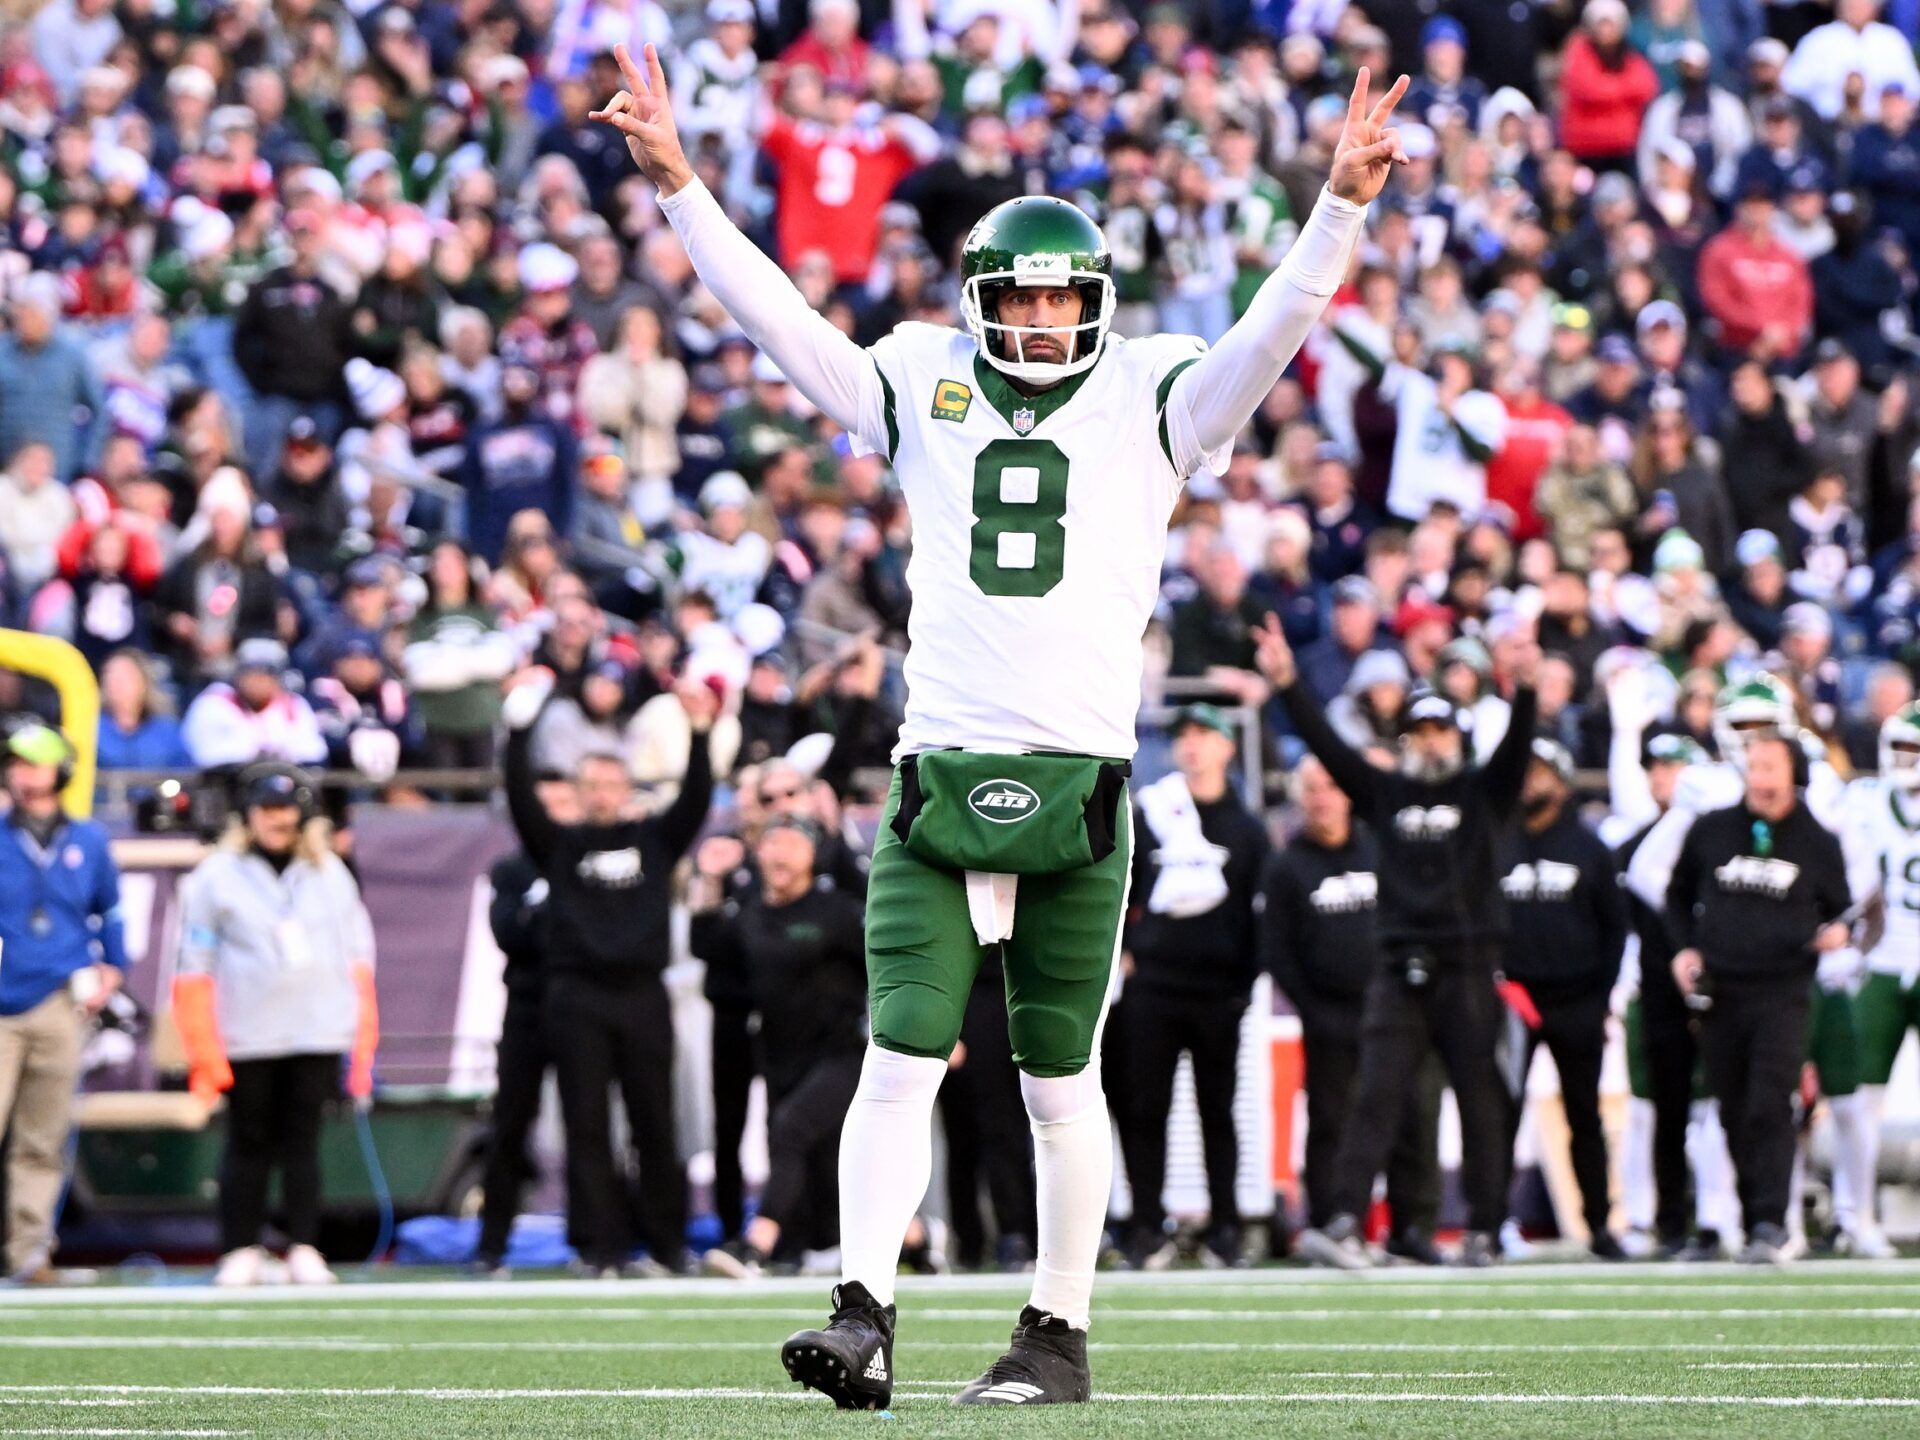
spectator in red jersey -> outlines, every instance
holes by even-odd
[[[783,86],[786,76],[800,66],[816,71],[828,84],[844,84],[860,95],[866,91],[870,48],[858,35],[859,11],[858,0],[810,0],[808,29],[778,56],[776,86]],[[777,87],[773,93],[777,101],[781,92]]]
[[[1625,169],[1633,165],[1642,117],[1660,89],[1657,74],[1646,58],[1626,44],[1628,13],[1623,0],[1590,0],[1583,11],[1583,30],[1568,43],[1561,78],[1562,113],[1561,134],[1563,146],[1579,159],[1591,165]]]
[[[1778,238],[1773,228],[1774,196],[1767,182],[1756,180],[1741,194],[1733,222],[1707,242],[1699,254],[1697,281],[1702,306],[1717,328],[1717,340],[1724,350],[1768,361],[1793,357],[1804,347],[1810,333],[1813,314],[1813,294],[1808,263]]]
[[[819,122],[777,115],[762,140],[763,150],[778,168],[776,237],[779,262],[790,272],[809,250],[823,250],[832,258],[836,280],[844,284],[864,282],[873,263],[880,210],[901,179],[938,153],[938,143],[929,127],[908,117],[891,115],[877,125],[856,120],[857,93],[846,81],[829,82]]]
[[[1519,355],[1495,376],[1494,392],[1506,408],[1508,418],[1503,446],[1487,461],[1487,497],[1490,503],[1505,505],[1516,519],[1512,537],[1517,543],[1545,533],[1543,524],[1534,507],[1535,492],[1542,477],[1556,458],[1573,423],[1570,413],[1544,396],[1540,388],[1538,361]]]

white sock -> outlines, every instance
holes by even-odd
[[[1112,1184],[1114,1139],[1096,1062],[1076,1076],[1046,1078],[1021,1074],[1020,1081],[1035,1144],[1038,1245],[1031,1305],[1083,1330],[1089,1326],[1092,1287]]]
[[[1630,1230],[1651,1231],[1656,1222],[1657,1196],[1652,1162],[1655,1114],[1653,1102],[1635,1097],[1629,1100],[1624,1146],[1620,1163],[1625,1215]]]
[[[1834,1128],[1833,1175],[1832,1190],[1835,1221],[1841,1230],[1851,1233],[1863,1222],[1870,1223],[1873,1215],[1873,1173],[1871,1167],[1863,1168],[1863,1161],[1870,1161],[1871,1152],[1867,1147],[1873,1142],[1862,1132],[1869,1128],[1873,1104],[1865,1092],[1857,1090],[1852,1094],[1830,1098],[1829,1109]]]
[[[1884,1085],[1863,1085],[1857,1093],[1860,1104],[1856,1119],[1855,1138],[1858,1150],[1856,1165],[1863,1189],[1859,1215],[1859,1222],[1870,1231],[1878,1229],[1877,1178],[1885,1089]]]
[[[931,1113],[947,1067],[945,1060],[904,1055],[868,1045],[857,1090],[843,1125],[838,1164],[843,1281],[860,1283],[883,1306],[893,1302],[900,1252],[908,1227],[928,1188],[932,1166]]]
[[[1732,1165],[1724,1131],[1719,1120],[1717,1102],[1706,1100],[1691,1103],[1687,1150],[1695,1178],[1696,1198],[1696,1224],[1702,1229],[1717,1231],[1724,1239],[1731,1241],[1741,1227],[1739,1206]]]

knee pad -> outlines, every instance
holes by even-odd
[[[1009,1009],[1009,1033],[1014,1059],[1024,1074],[1069,1078],[1083,1072],[1092,1059],[1099,1013],[1097,995],[1092,1010],[1025,999]]]
[[[908,1105],[922,1101],[930,1108],[948,1069],[945,1060],[899,1053],[876,1044],[870,1044],[865,1054],[856,1097],[884,1105]]]
[[[1038,1076],[1022,1072],[1020,1076],[1020,1090],[1031,1122],[1037,1125],[1062,1124],[1104,1109],[1104,1097],[1098,1065],[1089,1065],[1076,1074],[1065,1076]]]
[[[964,995],[959,1006],[938,990],[926,986],[900,985],[874,997],[870,1013],[873,1045],[905,1056],[937,1059],[944,1064],[957,1044],[964,1012]]]

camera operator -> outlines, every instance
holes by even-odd
[[[1259,932],[1263,964],[1300,1016],[1304,1048],[1307,1119],[1305,1174],[1308,1226],[1323,1230],[1335,1217],[1337,1154],[1346,1126],[1358,1063],[1363,1000],[1372,977],[1385,963],[1376,921],[1378,847],[1369,829],[1352,819],[1351,803],[1318,760],[1308,756],[1293,771],[1292,794],[1305,819],[1301,831],[1268,862]],[[1437,1131],[1440,1085],[1431,1060],[1423,1069],[1416,1101],[1408,1107],[1386,1167],[1391,1226],[1388,1254],[1436,1264],[1432,1237],[1440,1196]]]
[[[1504,1214],[1508,1166],[1505,1101],[1494,1059],[1499,1003],[1492,986],[1509,921],[1498,883],[1496,846],[1500,830],[1517,806],[1534,718],[1537,646],[1519,647],[1508,730],[1482,765],[1472,761],[1460,711],[1449,698],[1427,689],[1414,693],[1402,714],[1399,768],[1379,769],[1338,738],[1312,694],[1300,684],[1294,657],[1274,617],[1257,630],[1259,669],[1276,687],[1293,728],[1352,801],[1354,814],[1371,825],[1379,843],[1378,925],[1390,962],[1371,980],[1363,1013],[1359,1080],[1337,1165],[1336,1215],[1325,1230],[1305,1231],[1298,1247],[1306,1257],[1346,1269],[1369,1266],[1358,1220],[1395,1141],[1422,1062],[1432,1048],[1440,1051],[1459,1107],[1470,1219],[1461,1262],[1485,1266],[1498,1257],[1494,1233]]]
[[[1514,1097],[1510,1138],[1524,1113],[1526,1077],[1537,1046],[1547,1046],[1559,1075],[1574,1173],[1579,1186],[1593,1255],[1609,1261],[1627,1258],[1609,1228],[1608,1156],[1599,1107],[1599,1088],[1611,991],[1618,975],[1629,923],[1610,853],[1570,805],[1575,768],[1571,754],[1556,741],[1536,738],[1521,791],[1522,823],[1508,841],[1505,874],[1501,882],[1512,921],[1503,970],[1511,995],[1526,1021],[1527,1041],[1518,1058],[1519,1093]]]
[[[1682,994],[1706,1006],[1702,1022],[1702,1046],[1709,1085],[1717,1099],[1735,1167],[1747,1241],[1741,1261],[1764,1264],[1782,1261],[1788,1238],[1785,1226],[1795,1148],[1793,1100],[1807,1055],[1811,993],[1818,956],[1849,944],[1847,876],[1840,841],[1813,818],[1796,787],[1794,740],[1779,732],[1755,732],[1746,741],[1745,794],[1740,804],[1701,815],[1688,832],[1669,885],[1667,918],[1677,945],[1671,972]]]
[[[674,1039],[670,1003],[661,976],[670,961],[669,919],[674,869],[704,822],[713,789],[708,734],[720,706],[716,691],[701,682],[683,681],[677,691],[692,733],[684,782],[672,805],[655,817],[632,819],[633,786],[624,761],[595,751],[580,757],[575,775],[583,817],[578,825],[557,824],[540,804],[529,754],[531,729],[552,690],[550,677],[537,675],[519,683],[505,699],[502,714],[509,730],[505,774],[510,813],[522,843],[548,882],[549,941],[545,1028],[557,1062],[568,1151],[569,1192],[584,1265],[603,1275],[621,1273],[632,1248],[626,1189],[612,1146],[609,1087],[618,1080],[641,1167],[642,1207],[652,1261],[642,1270],[684,1269],[685,1183],[675,1135],[672,1085]]]
[[[863,908],[857,900],[818,880],[814,869],[820,833],[811,820],[777,816],[765,825],[754,848],[759,884],[748,897],[721,901],[728,871],[711,864],[696,873],[691,951],[710,965],[742,976],[758,1017],[757,1050],[768,1087],[770,1171],[757,1214],[741,1238],[708,1252],[705,1267],[719,1275],[743,1279],[762,1272],[782,1243],[799,1239],[814,1250],[837,1244],[837,1154],[841,1127],[857,1086],[865,1048],[866,986]]]

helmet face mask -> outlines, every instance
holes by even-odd
[[[1099,359],[1116,308],[1116,293],[1111,277],[1111,258],[1099,229],[1077,207],[1051,196],[1026,196],[996,206],[969,233],[961,254],[961,309],[963,322],[989,366],[1014,378],[1042,384],[1085,372]],[[1083,301],[1079,320],[1071,326],[1017,326],[999,320],[1001,296],[1010,288],[1072,289]],[[1029,359],[1026,352],[1031,336],[1048,335],[1065,346],[1065,361]]]
[[[1797,714],[1791,692],[1779,678],[1769,674],[1761,674],[1741,684],[1725,688],[1716,700],[1712,729],[1722,757],[1744,775],[1748,741],[1758,735],[1776,735],[1798,742]]]
[[[1880,727],[1878,749],[1879,772],[1883,781],[1894,788],[1910,792],[1920,790],[1920,704],[1909,704],[1887,718]]]

